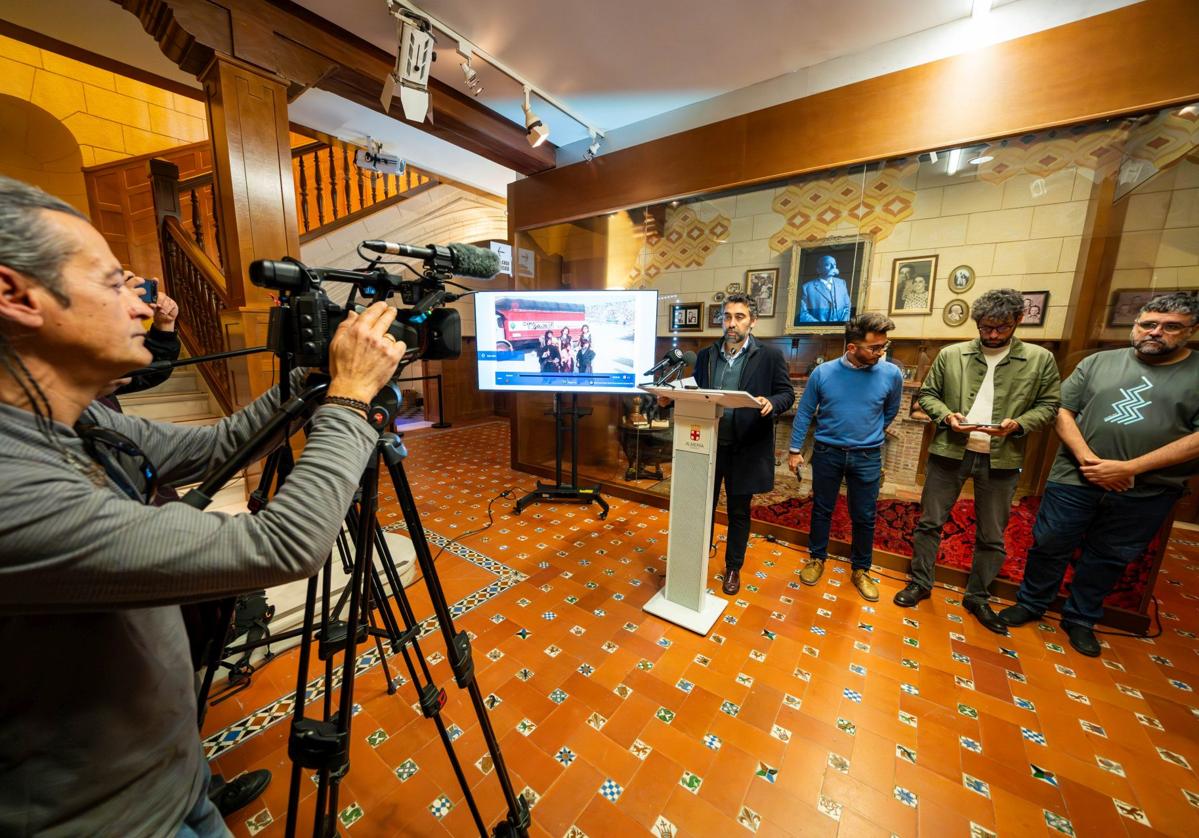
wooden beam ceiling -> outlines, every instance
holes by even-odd
[[[313,86],[381,112],[379,100],[386,74],[395,66],[392,55],[286,0],[112,0],[140,19],[144,29],[157,41],[164,53],[184,71],[200,75],[218,52],[278,75],[287,84],[291,100]],[[556,148],[548,142],[534,149],[527,144],[524,129],[442,82],[429,79],[431,121],[408,124],[527,176],[554,167]],[[388,115],[405,122],[397,97]]]

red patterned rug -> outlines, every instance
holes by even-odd
[[[920,515],[920,506],[917,502],[894,499],[879,500],[874,541],[875,548],[908,557],[912,556],[912,537]],[[937,563],[942,565],[968,571],[972,562],[975,532],[974,499],[959,499],[945,525]],[[1032,543],[1032,528],[1040,502],[1040,497],[1025,497],[1014,506],[1005,534],[1007,557],[999,574],[1000,578],[1017,583],[1022,579],[1028,551]],[[1112,593],[1105,600],[1106,605],[1138,611],[1152,567],[1152,557],[1160,551],[1159,536],[1155,538],[1141,558],[1130,565]],[[810,524],[811,498],[804,497],[752,508],[752,518],[807,532]],[[844,495],[838,497],[831,528],[831,537],[846,543],[851,539],[851,524]],[[1072,577],[1072,566],[1066,573],[1066,582]]]

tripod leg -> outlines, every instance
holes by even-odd
[[[303,631],[297,668],[297,684],[295,694],[292,726],[292,735],[294,736],[299,722],[304,721],[304,712],[308,666],[310,661],[312,632],[315,619],[315,608],[317,588],[317,578],[315,575],[308,580],[306,600],[303,622]],[[293,758],[289,787],[288,808],[284,834],[289,838],[295,838],[300,795],[300,784],[302,776],[302,767],[299,761]]]
[[[522,837],[527,836],[529,817],[527,802],[515,793],[475,676],[469,638],[465,632],[455,632],[453,618],[436,570],[411,489],[400,459],[388,457],[387,465],[409,532],[431,601],[447,646],[447,654],[458,686],[468,691],[509,810],[506,822],[497,827],[497,833],[502,831]]]

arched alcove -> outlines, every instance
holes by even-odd
[[[0,95],[0,124],[5,127],[0,133],[0,173],[37,185],[49,193],[64,200],[90,216],[82,167],[83,163],[79,145],[69,129],[48,112],[26,101],[7,95]]]

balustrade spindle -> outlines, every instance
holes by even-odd
[[[316,184],[316,204],[318,228],[325,225],[323,199],[323,177],[321,169],[320,158],[319,153],[313,152],[314,177]]]
[[[355,166],[359,204],[360,209],[364,208],[366,205],[364,194],[363,174],[361,169]]]
[[[335,221],[339,217],[337,179],[336,167],[333,147],[329,145],[328,152],[328,159],[332,212],[332,216]]]
[[[342,143],[342,169],[344,193],[347,214],[353,211],[352,207],[350,171],[350,163],[347,146]]]
[[[203,239],[203,234],[199,209],[199,203],[196,190],[193,188],[189,192],[193,239],[196,245],[202,249],[204,244]]]
[[[372,170],[370,174],[371,196],[371,201],[372,205],[378,201],[376,189],[377,185],[377,173]]]
[[[305,158],[302,154],[298,159],[300,204],[303,228],[304,232],[308,232],[310,228],[308,201],[308,189]]]
[[[222,273],[226,273],[223,256],[219,218],[219,209],[217,205],[215,187],[215,181],[210,187],[212,194],[212,215],[214,242],[217,256],[216,262]]]

